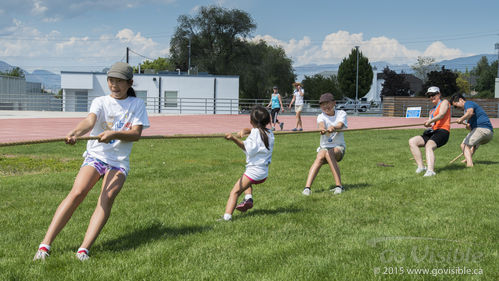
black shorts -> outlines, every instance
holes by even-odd
[[[278,114],[280,110],[280,108],[275,108],[271,109],[271,111],[272,123],[276,123],[279,122],[277,118]]]
[[[429,130],[425,130],[425,132],[420,136],[423,138],[425,145],[429,140],[433,140],[437,145],[437,147],[440,147],[446,144],[448,141],[450,133],[447,130],[443,129],[439,129],[435,130],[427,129]]]

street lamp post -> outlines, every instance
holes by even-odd
[[[357,115],[358,111],[357,112],[358,96],[358,83],[359,65],[359,46],[355,46],[356,50],[356,86],[355,104],[354,111],[355,115]]]
[[[191,46],[192,32],[190,36],[189,36],[188,53],[188,75],[190,75],[191,67]]]
[[[498,65],[498,69],[497,78],[495,80],[495,95],[494,93],[495,98],[499,98],[499,62]],[[498,50],[498,63],[499,61],[499,43],[496,43],[495,45],[495,49]],[[499,115],[498,116],[499,118]]]

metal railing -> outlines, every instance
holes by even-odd
[[[0,93],[0,110],[6,110],[29,111],[63,111],[63,103],[62,99],[56,97],[50,94],[42,93],[33,93],[11,94],[4,94]]]
[[[149,113],[172,114],[248,114],[255,105],[261,105],[265,107],[269,104],[270,99],[253,99],[205,98],[168,98],[149,97],[142,98]],[[50,94],[38,93],[8,94],[0,93],[0,110],[33,111],[54,111],[77,112],[88,112],[92,101],[96,97],[86,96],[82,97],[72,96],[61,98]],[[321,113],[318,100],[305,100],[302,114],[316,114]],[[294,114],[294,108],[288,111],[289,100],[283,100],[283,105],[286,109],[282,114]],[[374,108],[370,113],[377,112]]]

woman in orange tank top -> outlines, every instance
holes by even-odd
[[[429,113],[429,119],[424,124],[425,127],[431,127],[431,129],[427,129],[421,136],[415,136],[409,140],[409,144],[411,152],[418,166],[415,173],[419,173],[426,171],[424,177],[435,176],[434,167],[435,158],[434,155],[434,150],[446,144],[449,138],[450,132],[450,118],[451,120],[450,105],[447,99],[441,99],[441,94],[438,87],[433,86],[428,89],[426,94],[431,101],[435,106]],[[427,167],[424,166],[420,149],[421,147],[425,147]]]

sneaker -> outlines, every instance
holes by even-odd
[[[298,129],[297,128],[293,128],[292,131],[297,131]]]
[[[299,131],[303,131],[303,128],[300,128]]]
[[[220,222],[230,222],[232,218],[226,219],[224,216],[224,215],[221,216],[215,221]]]
[[[426,167],[418,167],[416,170],[416,174],[419,174],[425,171],[426,171]]]
[[[282,121],[280,124],[280,128],[282,132],[284,125],[284,124]]]
[[[272,127],[272,131],[275,131],[275,127]]]
[[[308,196],[311,194],[311,189],[306,187],[302,192],[303,195]]]
[[[240,204],[236,206],[236,209],[242,212],[246,212],[247,210],[252,208],[253,206],[253,199],[251,198],[246,200],[245,200],[240,203]]]
[[[334,196],[335,195],[341,194],[344,190],[345,189],[341,186],[337,186],[334,188],[330,190],[333,192]]]
[[[433,171],[429,170],[427,170],[425,174],[424,173],[423,177],[429,177],[434,176],[437,174]]]
[[[36,253],[33,259],[33,261],[40,260],[45,260],[48,256],[49,258],[49,253],[47,251],[41,250],[39,249]]]
[[[88,250],[86,249],[80,248],[76,254],[76,257],[81,261],[85,261],[89,259]]]

